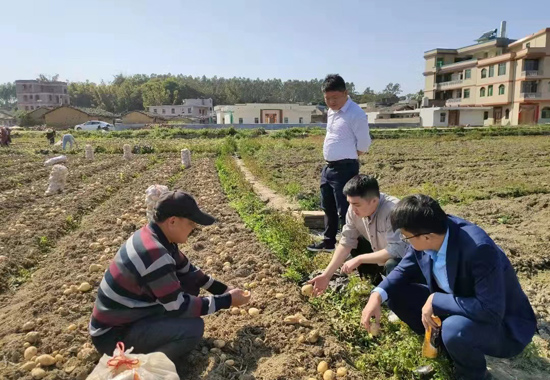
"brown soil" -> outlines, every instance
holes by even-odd
[[[90,273],[88,269],[91,263],[99,263],[105,268],[119,245],[112,241],[117,238],[127,238],[141,224],[144,214],[144,190],[152,183],[165,183],[176,174],[182,175],[175,185],[192,193],[198,198],[199,204],[218,218],[217,225],[201,229],[183,250],[208,273],[233,286],[243,286],[245,282],[258,281],[258,286],[252,290],[253,302],[245,308],[256,307],[262,311],[258,318],[247,315],[232,316],[227,310],[205,318],[206,325],[205,340],[189,358],[187,363],[177,363],[188,369],[183,379],[300,379],[315,375],[317,363],[326,359],[334,370],[337,365],[344,365],[344,348],[330,332],[328,327],[301,296],[298,288],[280,277],[283,267],[277,263],[268,250],[257,242],[253,233],[247,230],[223,194],[211,159],[197,160],[192,168],[180,172],[179,155],[167,155],[165,162],[148,169],[141,165],[139,159],[125,166],[135,165],[134,171],[143,172],[141,178],[132,178],[96,204],[86,204],[86,197],[73,198],[80,189],[94,197],[96,190],[87,185],[77,189],[66,199],[64,195],[54,196],[57,202],[38,200],[38,205],[63,204],[67,207],[74,203],[87,209],[78,228],[58,236],[55,245],[48,254],[35,261],[39,268],[28,281],[4,299],[0,311],[0,377],[10,380],[30,378],[29,372],[18,369],[23,364],[24,338],[23,324],[34,321],[34,329],[40,336],[36,344],[39,354],[56,353],[63,355],[63,361],[47,369],[47,379],[84,379],[93,368],[98,358],[94,351],[89,355],[76,357],[89,343],[87,326],[102,273]],[[311,325],[299,327],[284,325],[283,317],[299,312],[311,321]],[[73,295],[63,295],[67,286],[79,284],[87,280],[93,287],[92,292]],[[317,344],[299,344],[297,338],[313,329],[319,329],[321,337]],[[98,175],[99,187],[112,186],[119,171],[113,169],[112,174]],[[223,339],[228,343],[219,354],[209,352],[213,339]],[[41,223],[42,218],[33,218],[31,228],[43,228],[59,222]],[[101,238],[106,238],[100,249],[90,249],[90,244]],[[220,363],[222,356],[235,360],[235,365],[230,367]],[[224,261],[232,262],[232,271],[224,272],[221,266]],[[347,379],[359,379],[359,375],[346,363],[350,372]],[[37,205],[31,202],[23,211],[29,216]],[[276,291],[285,294],[284,298],[276,299],[273,295]],[[236,244],[230,248],[225,245],[230,239]],[[67,330],[70,324],[76,324],[76,331]],[[10,241],[10,255],[17,246]],[[204,265],[209,257],[214,261],[212,265]],[[299,366],[304,368],[305,374],[299,374]],[[116,223],[117,218],[123,218],[121,225]]]

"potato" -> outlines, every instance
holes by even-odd
[[[298,324],[299,318],[298,316],[294,315],[290,316],[288,316],[284,318],[284,323],[287,324]]]
[[[37,363],[36,363],[33,361],[29,361],[21,365],[20,369],[24,371],[30,371],[36,367]]]
[[[45,354],[46,355],[42,355],[38,356],[37,361],[39,363],[43,366],[48,366],[52,365],[56,363],[56,359],[53,356]]]
[[[313,285],[309,284],[305,284],[307,285],[302,286],[301,291],[302,295],[307,297],[311,297],[313,294]]]
[[[345,367],[341,367],[337,369],[337,374],[336,372],[337,377],[345,377],[347,374],[347,369]]]
[[[250,297],[251,293],[250,291],[246,290],[244,292],[243,290],[243,295],[246,297]]]
[[[32,346],[30,346],[25,350],[24,355],[25,360],[29,360],[36,356],[37,352],[38,351],[36,347]]]
[[[227,261],[223,263],[223,266],[226,267],[230,267],[231,265],[231,263]]]
[[[260,314],[260,310],[256,308],[250,308],[248,311],[249,315],[255,317],[259,315]]]
[[[240,315],[240,311],[241,312],[239,308],[238,307],[234,307],[230,309],[230,313],[233,315]]]
[[[67,330],[72,331],[73,331],[77,330],[77,326],[76,324],[72,324],[68,326],[67,329]]]
[[[40,337],[40,333],[34,331],[32,332],[27,333],[24,339],[25,341],[30,343],[34,343],[38,341]]]
[[[98,272],[102,270],[102,266],[99,264],[91,264],[89,268],[89,272]]]
[[[286,296],[282,293],[276,293],[275,296],[276,299],[281,299],[285,297]]]
[[[335,377],[335,375],[333,371],[332,370],[328,370],[324,372],[323,376],[323,380],[333,380]]]
[[[317,367],[317,372],[320,374],[324,374],[328,369],[328,363],[325,361],[320,361]]]
[[[225,365],[229,366],[233,366],[235,365],[235,361],[230,359],[225,361]]]
[[[297,338],[297,342],[300,343],[304,343],[306,341],[306,337],[302,334]]]
[[[87,292],[91,290],[92,288],[92,286],[87,282],[83,282],[78,288],[79,291],[82,292]]]
[[[250,289],[252,289],[258,286],[258,283],[255,281],[252,282],[248,284]]]
[[[32,345],[28,342],[25,342],[23,346],[25,349],[31,346]]]
[[[62,355],[60,354],[56,354],[55,357],[56,363],[61,363],[63,360],[64,359]]]
[[[227,343],[223,340],[219,339],[218,340],[214,340],[213,344],[214,344],[215,347],[220,349],[224,347],[226,344]]]
[[[241,315],[247,315],[248,314],[246,310],[242,309],[240,311]]]
[[[31,377],[32,375],[33,379],[41,379],[45,377],[46,376],[46,372],[43,369],[39,368],[34,368],[31,372]]]
[[[22,330],[25,331],[30,331],[34,329],[36,324],[35,323],[34,321],[29,321],[25,323],[24,323],[22,327]]]
[[[225,245],[226,245],[227,248],[231,248],[235,246],[235,243],[232,241],[227,241]]]
[[[376,337],[380,332],[380,326],[379,324],[375,322],[371,322],[370,327],[370,332],[373,337]]]
[[[207,266],[211,266],[213,263],[213,258],[212,260],[211,258],[207,260],[206,263]]]
[[[319,331],[317,330],[313,330],[309,332],[307,336],[307,341],[310,343],[315,343],[318,341],[319,337]]]

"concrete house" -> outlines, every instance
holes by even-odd
[[[423,126],[433,126],[431,122],[426,125],[427,120],[434,120],[433,124],[443,123],[449,126],[466,125],[511,125],[545,123],[550,122],[550,28],[543,29],[533,34],[516,41],[506,37],[506,23],[502,22],[499,35],[496,30],[484,34],[475,44],[456,49],[438,48],[425,52],[425,97],[424,106],[441,107],[446,109],[433,110],[434,117],[423,119]],[[471,112],[472,107],[484,108],[483,112]],[[445,121],[438,121],[443,119],[442,113],[446,114]]]
[[[202,123],[211,123],[213,120],[213,99],[184,99],[181,105],[164,105],[148,106],[149,114],[157,114],[166,118],[179,118],[184,117]]]
[[[62,106],[53,109],[45,113],[44,116],[47,126],[56,127],[66,127],[71,128],[79,124],[81,124],[91,120],[98,120],[113,124],[117,115],[100,109],[75,107],[71,106]]]
[[[12,114],[7,111],[4,111],[0,110],[0,126],[10,127],[16,125],[16,118]]]
[[[68,94],[67,83],[62,81],[46,82],[35,80],[15,80],[16,88],[17,105],[19,110],[31,111],[43,107],[55,107],[70,104],[70,99]]]
[[[305,124],[312,123],[312,116],[323,116],[323,111],[314,105],[286,104],[249,103],[247,104],[225,105],[216,106],[214,109],[216,113],[217,120],[217,124]]]

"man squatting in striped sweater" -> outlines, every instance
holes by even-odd
[[[204,331],[204,323],[201,316],[234,306],[246,304],[250,299],[250,293],[226,285],[210,277],[192,265],[188,258],[179,250],[177,244],[186,242],[189,235],[197,225],[211,225],[216,219],[201,211],[192,195],[179,191],[169,191],[161,195],[155,210],[154,221],[134,233],[121,247],[111,263],[100,284],[89,327],[92,342],[100,353],[112,355],[117,342],[124,342],[126,347],[134,347],[134,353],[163,352],[177,365],[179,359],[193,349],[201,339]],[[201,288],[209,292],[213,296],[197,297]]]

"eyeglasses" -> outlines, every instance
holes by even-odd
[[[412,235],[414,236],[407,237],[402,234],[400,234],[400,237],[403,242],[407,242],[411,239],[419,236],[426,235],[426,233],[419,233],[421,234]]]

